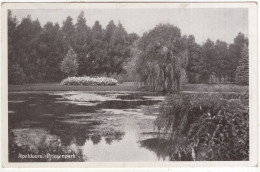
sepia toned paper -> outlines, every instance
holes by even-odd
[[[258,80],[257,73],[257,52],[257,4],[252,2],[238,3],[232,3],[2,3],[2,10],[2,82],[2,159],[3,167],[37,167],[43,168],[60,167],[115,167],[216,167],[220,166],[229,167],[254,167],[258,165],[258,115],[257,99],[258,93],[257,84]],[[83,10],[88,27],[93,28],[97,20],[104,31],[110,20],[114,20],[116,25],[122,24],[127,33],[137,33],[141,37],[158,25],[169,24],[180,28],[181,35],[194,35],[196,43],[202,46],[208,38],[215,42],[219,40],[232,44],[238,32],[242,32],[248,39],[249,63],[249,82],[248,86],[249,98],[249,153],[248,160],[235,161],[231,158],[227,160],[215,161],[204,161],[193,159],[188,160],[170,161],[168,156],[160,157],[163,153],[154,151],[140,144],[147,136],[149,140],[155,136],[149,133],[155,132],[153,125],[156,116],[142,116],[148,105],[155,105],[165,99],[166,95],[155,96],[142,90],[138,98],[132,99],[125,97],[131,106],[123,108],[126,101],[122,103],[119,96],[136,96],[136,90],[106,90],[99,90],[100,86],[93,86],[92,90],[85,91],[84,87],[71,88],[65,87],[61,90],[49,87],[48,82],[46,88],[39,89],[33,86],[8,85],[8,76],[10,72],[8,68],[8,53],[8,9],[16,16],[19,22],[29,15],[32,21],[39,21],[43,29],[47,22],[57,23],[61,29],[67,17],[71,16],[75,25],[81,11]],[[38,143],[37,137],[41,135],[45,138],[59,141],[60,145],[72,150],[82,151],[84,162],[74,161],[68,162],[56,162],[75,158],[75,154],[46,152],[42,153],[18,152],[27,146],[21,145],[21,149],[11,150],[8,145],[11,129],[20,145],[29,142]],[[50,106],[65,102],[65,98],[69,107],[65,111],[59,110],[66,116],[56,117],[58,108],[50,108],[50,114],[41,109],[49,108],[41,103],[47,101]],[[93,118],[95,125],[103,127],[97,129],[97,133],[92,133],[87,137],[85,133],[86,126],[93,125],[87,116],[91,113],[100,114],[97,118]],[[16,157],[26,161],[9,161],[10,151],[15,152]],[[144,101],[148,104],[139,104],[138,108],[131,105],[132,101]],[[40,113],[42,113],[37,120],[30,116]],[[75,112],[69,108],[86,107]],[[92,107],[104,107],[94,111],[88,110]],[[116,101],[107,107],[104,103]],[[211,82],[215,82],[215,76],[211,76]],[[30,102],[24,108],[22,103]],[[20,114],[18,119],[12,115]],[[116,116],[123,113],[126,117]],[[51,161],[44,161],[52,156]],[[161,48],[166,52],[168,48]],[[40,107],[36,111],[34,106]],[[22,136],[29,136],[24,140]],[[103,115],[112,115],[109,118]],[[102,120],[100,125],[97,120]],[[114,132],[111,136],[110,129]],[[61,125],[60,129],[55,125]],[[160,148],[164,145],[156,145]],[[36,162],[42,159],[43,162]],[[99,44],[94,44],[94,48]],[[48,121],[41,124],[44,120]],[[15,120],[14,124],[11,119]],[[78,129],[83,126],[82,130]]]

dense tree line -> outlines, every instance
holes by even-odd
[[[240,33],[234,38],[234,43],[229,44],[223,41],[218,40],[214,42],[208,39],[201,45],[197,44],[193,35],[189,36],[184,36],[184,41],[186,45],[186,48],[188,52],[188,58],[187,75],[189,83],[199,83],[203,82],[206,83],[210,82],[215,83],[219,83],[236,82],[237,80],[236,76],[238,65],[239,67],[239,62],[242,58],[242,51],[244,46],[248,47],[248,38],[246,38],[244,34]]]
[[[120,22],[116,25],[112,19],[104,29],[97,20],[92,27],[88,26],[83,12],[80,13],[75,24],[69,15],[60,27],[58,23],[47,22],[43,27],[38,20],[32,20],[30,16],[23,18],[20,22],[8,11],[8,65],[9,83],[16,83],[42,81],[59,81],[68,76],[75,75],[79,76],[106,75],[127,73],[128,79],[143,81],[148,81],[151,83],[160,82],[162,81],[151,79],[151,76],[165,77],[166,85],[162,85],[166,88],[169,78],[181,80],[182,82],[187,81],[190,83],[206,83],[233,82],[237,81],[237,77],[246,78],[242,76],[248,74],[248,67],[238,67],[246,63],[240,62],[248,59],[248,51],[242,51],[243,47],[248,47],[248,40],[244,34],[240,33],[234,38],[234,42],[230,44],[220,40],[214,42],[209,39],[201,44],[196,43],[194,35],[185,36],[181,36],[181,30],[175,26],[168,24],[160,24],[151,30],[147,32],[146,31],[140,39],[136,33],[129,34]],[[167,66],[170,58],[172,66]],[[177,59],[178,65],[174,65]],[[238,83],[248,83],[243,81]]]
[[[248,60],[248,51],[242,51],[244,47],[248,47],[248,40],[244,34],[240,33],[234,38],[234,42],[230,44],[223,41],[218,40],[214,42],[208,39],[201,45],[196,43],[194,35],[186,35],[182,36],[180,29],[172,25],[166,24],[160,24],[151,30],[143,34],[143,36],[137,41],[135,53],[133,55],[132,59],[128,64],[127,70],[134,74],[134,78],[149,84],[155,89],[156,85],[161,78],[164,78],[162,87],[167,87],[167,75],[171,76],[172,80],[180,75],[178,79],[180,81],[174,81],[173,85],[179,82],[200,83],[234,83],[245,84],[249,82],[241,81],[241,77],[248,80],[248,63],[243,62]],[[171,63],[174,70],[170,71],[166,69],[167,65]],[[171,55],[167,54],[170,50]]]
[[[19,22],[12,14],[10,10],[8,13],[8,59],[9,83],[21,83],[25,81],[29,82],[44,81],[59,81],[68,75],[75,74],[82,76],[84,75],[117,74],[124,72],[123,64],[131,55],[131,48],[133,44],[138,38],[138,34],[128,34],[121,23],[117,25],[111,20],[104,29],[97,20],[92,28],[88,26],[83,12],[80,13],[75,24],[73,24],[73,19],[69,16],[63,23],[61,28],[58,23],[54,23],[48,22],[42,27],[38,20],[32,20],[30,16],[25,17]],[[62,72],[62,68],[66,71],[62,63],[65,60],[64,64],[70,64],[68,59],[69,53],[75,53],[77,62],[76,66],[77,70],[71,73]]]

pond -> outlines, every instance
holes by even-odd
[[[72,92],[9,92],[8,98],[9,102],[8,112],[9,142],[9,161],[65,161],[67,160],[53,155],[63,154],[72,155],[68,161],[158,161],[169,160],[168,156],[159,149],[160,145],[153,141],[157,136],[156,130],[154,126],[154,121],[157,117],[160,103],[166,98],[162,94],[147,92],[83,92],[76,91]],[[31,159],[25,156],[21,159],[21,155],[26,155],[29,153],[35,155],[44,155],[39,159]],[[74,155],[78,156],[75,159]]]

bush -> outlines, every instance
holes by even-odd
[[[115,85],[119,82],[115,79],[106,77],[91,77],[86,76],[82,77],[69,77],[65,79],[60,83],[63,85],[76,85],[93,86],[104,86],[111,85]]]
[[[84,160],[82,152],[78,152],[68,149],[69,148],[61,144],[61,142],[57,140],[50,140],[45,136],[43,136],[37,146],[38,146],[37,149],[31,149],[30,146],[26,145],[19,146],[17,145],[14,133],[9,128],[8,133],[8,151],[9,155],[8,156],[9,162],[83,162]],[[49,157],[46,157],[47,154],[56,155],[75,155],[75,158],[67,158],[69,159],[61,158],[57,159]],[[44,157],[42,158],[25,158],[23,159],[18,157],[20,153],[26,155],[30,154],[35,155],[41,155]]]
[[[248,160],[249,156],[249,115],[248,100],[248,96],[244,95],[238,97],[222,94],[173,94],[160,106],[160,114],[155,122],[159,130],[169,134],[164,135],[172,142],[174,152],[171,152],[172,156],[176,156],[181,159],[181,155],[189,155],[194,160]]]
[[[22,84],[24,83],[26,79],[26,75],[24,74],[23,70],[20,66],[19,64],[14,64],[10,66],[8,70],[8,83],[11,84]]]
[[[67,76],[75,76],[78,72],[79,65],[78,63],[77,56],[72,48],[71,47],[68,51],[68,52],[64,59],[62,60],[61,65],[61,71],[67,74]]]
[[[131,82],[131,80],[128,75],[127,73],[122,73],[118,74],[112,74],[109,76],[115,79],[120,83],[127,82]]]

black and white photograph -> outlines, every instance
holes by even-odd
[[[4,157],[9,165],[13,163],[26,164],[56,162],[75,162],[79,163],[104,162],[159,162],[164,163],[193,162],[204,162],[233,162],[249,164],[255,159],[257,152],[253,151],[258,140],[257,129],[257,93],[257,62],[256,47],[256,35],[253,22],[258,20],[249,16],[256,11],[254,3],[232,3],[226,4],[208,3],[160,3],[156,4],[134,3],[73,3],[70,9],[68,4],[27,4],[7,4],[2,11],[6,32],[2,31],[2,36],[6,38],[5,53],[2,64],[6,80],[2,79],[2,86],[6,95],[6,110],[2,112],[2,133],[6,147]]]

